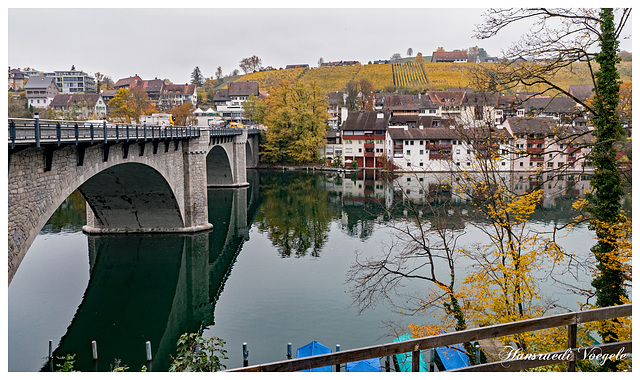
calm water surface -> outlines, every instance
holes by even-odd
[[[405,326],[411,323],[437,323],[439,315],[402,316],[392,305],[382,302],[360,313],[353,303],[346,272],[354,264],[356,255],[379,255],[394,236],[386,221],[403,219],[402,209],[390,213],[385,210],[401,201],[399,184],[411,191],[403,197],[419,201],[435,175],[403,176],[392,183],[372,173],[338,175],[306,172],[251,171],[249,189],[209,189],[209,213],[213,231],[190,235],[87,236],[80,231],[85,221],[84,201],[78,193],[71,196],[55,214],[31,246],[9,287],[8,343],[9,371],[38,371],[47,369],[48,340],[53,340],[54,356],[76,353],[76,369],[108,371],[116,358],[136,372],[145,364],[145,341],[151,341],[154,357],[152,371],[167,371],[177,338],[183,333],[201,331],[205,337],[218,336],[225,340],[228,352],[227,369],[242,366],[242,342],[248,342],[250,365],[286,359],[286,344],[291,341],[293,350],[315,339],[332,348],[339,343],[342,350],[390,342],[391,325]],[[547,230],[570,220],[572,199],[583,193],[586,180],[558,181],[532,219],[534,228]],[[564,308],[575,310],[578,301],[584,301],[553,280],[546,271],[539,274],[542,290]],[[592,232],[579,227],[560,239],[568,251],[586,256],[594,242]],[[484,235],[463,221],[467,206],[461,202],[451,210],[452,223],[465,233],[458,244],[467,245],[487,239]],[[577,267],[556,276],[567,284],[587,286],[591,278]],[[425,283],[409,282],[401,294],[423,294],[429,290]],[[97,341],[99,359],[96,367],[91,357],[91,343]],[[460,259],[457,270],[463,274],[470,263]],[[446,191],[440,195],[452,198]]]

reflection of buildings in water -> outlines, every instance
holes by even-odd
[[[457,178],[461,173],[447,172],[415,172],[397,174],[393,176],[370,175],[350,173],[342,173],[327,177],[324,183],[325,189],[336,196],[335,201],[340,203],[344,206],[362,206],[368,203],[378,203],[383,199],[385,208],[390,208],[396,202],[410,201],[418,203],[423,203],[429,201],[450,201],[454,203],[465,203],[468,197],[456,190]],[[590,189],[590,175],[580,172],[548,173],[541,174],[533,172],[495,172],[502,182],[517,194],[522,194],[537,189],[543,189],[542,207],[547,208],[555,206],[558,198],[565,197],[575,198],[584,196],[586,191]],[[463,175],[481,175],[467,172]]]
[[[522,194],[537,189],[543,189],[542,207],[546,208],[555,206],[558,198],[563,197],[568,197],[575,198],[584,197],[585,193],[591,189],[590,184],[591,176],[582,172],[568,173],[549,173],[541,174],[528,172],[526,173],[512,173],[514,183],[513,190],[516,194]]]

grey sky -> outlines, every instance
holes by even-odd
[[[358,60],[364,64],[377,59],[389,59],[395,52],[405,56],[409,48],[428,56],[441,45],[447,50],[462,49],[477,45],[496,56],[527,29],[523,24],[519,29],[512,27],[492,39],[481,41],[473,39],[474,25],[481,22],[484,9],[345,9],[341,8],[301,9],[276,8],[266,9],[247,8],[243,9],[139,9],[116,8],[102,9],[31,9],[8,9],[8,65],[13,68],[29,67],[44,71],[67,70],[72,66],[91,74],[101,72],[116,80],[137,74],[144,79],[167,78],[176,83],[187,83],[194,67],[198,65],[205,77],[213,76],[220,65],[225,75],[238,67],[240,59],[256,55],[261,58],[263,66],[283,67],[289,64],[307,63],[315,67],[321,56],[325,61]],[[620,48],[631,52],[631,40],[623,40]]]

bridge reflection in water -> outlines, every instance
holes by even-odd
[[[153,354],[152,371],[167,371],[179,336],[185,332],[196,332],[213,323],[213,311],[218,297],[248,234],[248,226],[257,210],[257,173],[248,176],[252,186],[238,189],[209,189],[209,220],[215,226],[212,231],[190,234],[140,234],[88,235],[90,280],[81,303],[69,327],[53,354],[54,358],[70,354],[76,354],[75,368],[81,371],[110,371],[115,359],[119,359],[134,372],[146,365],[145,342],[150,340]],[[91,348],[92,340],[97,341],[98,361],[94,364]],[[47,372],[50,365],[46,363],[42,369]]]

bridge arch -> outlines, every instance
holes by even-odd
[[[94,220],[83,229],[87,232],[122,232],[133,231],[138,232],[147,231],[176,230],[184,227],[184,221],[180,207],[173,190],[165,177],[157,170],[148,165],[140,163],[122,163],[102,170],[82,184],[79,189],[93,212]]]
[[[206,160],[207,185],[215,187],[232,185],[236,183],[235,177],[232,169],[230,157],[232,156],[223,145],[214,145],[207,155]]]

